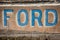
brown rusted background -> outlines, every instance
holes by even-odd
[[[60,5],[57,6],[53,6],[53,5],[52,6],[0,6],[0,40],[60,40]],[[17,24],[16,24],[16,15],[18,10],[20,10],[20,9],[26,9],[28,11],[29,17],[30,17],[30,14],[32,14],[30,13],[30,10],[32,10],[32,9],[41,9],[43,13],[42,22],[44,24],[44,10],[46,10],[46,9],[56,9],[58,13],[58,22],[57,25],[54,26],[54,27],[46,27],[44,25],[41,27],[39,28],[36,22],[35,22],[35,27],[34,28],[31,28],[31,26],[30,26],[30,22],[28,23],[28,25],[23,28],[21,28],[21,27],[17,26]],[[26,3],[28,4],[31,3],[31,5],[34,3],[38,4],[37,3],[43,4],[42,3],[44,4],[47,3],[47,4],[59,3],[60,2],[60,0],[50,0],[48,1],[48,0],[45,0],[44,2],[40,0],[38,2],[37,0],[25,0],[25,1],[24,0],[0,0],[0,5],[2,5],[3,4],[4,5],[5,4],[9,5],[9,4],[14,5],[14,4],[20,5],[21,3],[24,4]],[[2,16],[3,14],[2,13],[4,9],[13,9],[15,11],[12,13],[11,14],[8,14],[10,17],[9,21],[6,22],[8,23],[8,26],[6,27],[3,26],[3,16]],[[52,14],[49,14],[49,22],[52,22],[53,19],[53,15]],[[24,17],[23,14],[21,15],[21,21],[24,21]],[[36,14],[36,17],[38,14]],[[16,3],[19,3],[19,4]],[[30,18],[29,18],[30,19]],[[29,21],[30,21],[30,20]]]
[[[25,31],[36,31],[40,32],[53,33],[60,33],[60,6],[38,6],[40,7],[34,6],[28,6],[30,7],[26,6],[27,7],[20,6],[16,6],[12,7],[12,6],[7,7],[9,6],[2,7],[4,6],[0,7],[0,30],[8,30],[6,29],[11,30],[18,30],[22,31],[20,30]],[[44,10],[46,10],[47,9],[53,9],[57,10],[58,16],[58,21],[57,25],[56,25],[53,27],[45,27],[44,24]],[[41,9],[42,11],[43,16],[42,14],[42,20],[43,26],[39,28],[37,23],[35,21],[35,26],[32,28],[30,25],[30,20],[31,22],[30,17],[30,13],[31,15],[30,11],[33,9]],[[28,25],[27,25],[23,28],[18,26],[16,22],[16,15],[19,9],[20,11],[22,9],[26,9],[28,12],[29,16],[29,20]],[[13,9],[15,11],[13,13],[9,14],[10,18],[7,22],[7,25],[9,26],[5,27],[3,25],[3,16],[2,18],[3,13],[2,13],[4,9]],[[52,22],[53,20],[53,15],[51,14],[49,14],[49,22]],[[22,13],[21,17],[21,21],[24,21],[24,17]],[[36,13],[36,15],[37,15],[37,14]]]
[[[0,6],[0,38],[1,40],[60,40],[60,5],[57,6]],[[58,22],[57,25],[54,26],[54,27],[46,27],[44,25],[42,27],[39,28],[36,22],[35,22],[35,26],[33,28],[30,26],[30,20],[29,21],[28,25],[23,28],[22,27],[17,26],[17,24],[16,24],[16,14],[17,14],[18,10],[25,9],[28,11],[29,17],[30,17],[31,12],[30,12],[32,9],[41,9],[42,10],[42,13],[43,15],[42,15],[42,20],[41,20],[43,24],[44,24],[44,16],[45,14],[44,14],[44,10],[46,10],[46,9],[54,9],[57,10],[57,13],[58,13]],[[14,10],[14,12],[10,14],[7,15],[10,16],[10,19],[7,21],[7,24],[9,26],[5,27],[3,26],[3,16],[2,15],[3,15],[3,11],[4,9],[13,9]],[[53,19],[53,15],[52,14],[49,14],[49,22],[52,22]],[[24,21],[24,17],[23,14],[21,15],[21,20],[22,22]],[[36,14],[36,16],[39,14]],[[30,18],[29,19],[30,19]]]

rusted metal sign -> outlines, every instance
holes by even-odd
[[[19,30],[19,31],[29,31],[29,32],[32,32],[33,31],[41,32],[42,34],[44,31],[45,33],[60,33],[60,5],[58,5],[56,6],[56,5],[53,6],[53,5],[46,6],[46,5],[45,6],[33,6],[31,5],[31,6],[21,6],[21,5],[20,6],[14,6],[13,4],[12,6],[8,6],[6,5],[6,6],[4,6],[2,5],[2,6],[0,6],[0,32],[1,30]],[[1,32],[0,33],[1,33]]]

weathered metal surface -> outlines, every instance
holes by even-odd
[[[28,1],[28,0],[27,1],[21,1],[20,0],[18,1],[18,0],[13,0],[12,2],[11,0],[8,1],[7,0],[0,0],[0,3],[1,5],[0,5],[0,40],[60,40],[60,5],[59,5],[59,2],[60,2],[59,0],[50,0],[50,1],[47,0],[47,1],[46,0],[44,1],[44,4],[42,4],[43,3],[41,0],[38,1],[35,1],[34,0],[32,2],[30,0]],[[44,20],[45,20],[45,12],[44,12],[46,9],[53,9],[56,10],[58,14],[58,23],[55,26],[49,27],[44,25]],[[26,25],[25,27],[22,28],[22,27],[17,25],[17,23],[16,23],[16,14],[17,14],[18,10],[25,9],[28,11],[28,17],[29,17],[28,25]],[[43,24],[43,26],[40,27],[38,25],[37,22],[35,22],[35,26],[34,27],[31,27],[31,25],[30,24],[32,24],[30,23],[31,20],[30,19],[31,16],[30,16],[31,15],[31,11],[32,9],[40,9],[42,11],[42,19],[41,20]],[[14,10],[14,12],[7,14],[7,16],[10,16],[9,20],[7,20],[7,26],[2,25],[5,24],[3,23],[4,20],[3,19],[4,19],[3,12],[4,9],[13,9]],[[52,14],[49,14],[49,22],[52,22],[53,21],[53,15]],[[24,15],[21,15],[21,21],[24,21]],[[17,4],[17,5],[15,5],[16,3],[23,3],[23,4]],[[29,3],[35,3],[35,4],[32,4],[31,5]],[[58,3],[56,6],[54,3]],[[24,3],[27,3],[27,4],[24,4]],[[7,5],[4,5],[4,4],[7,4]],[[36,14],[36,16],[39,14]],[[41,4],[39,5],[40,2]],[[29,6],[26,5],[28,4]],[[52,1],[52,3],[50,1]],[[47,2],[47,4],[45,4]],[[13,3],[15,4],[13,5]],[[35,5],[37,3],[37,5]],[[11,4],[10,6],[9,4]],[[51,3],[51,4],[50,4]],[[2,4],[3,4],[3,5]],[[41,4],[42,4],[42,5]],[[49,5],[48,4],[49,4]]]
[[[60,33],[60,6],[25,6],[27,7],[21,6],[0,6],[0,30],[4,30],[6,32],[5,30],[17,30],[22,31],[20,30],[25,31],[36,31],[40,32],[44,33],[42,32],[49,33]],[[47,9],[53,9],[57,10],[58,16],[58,22],[55,26],[49,27],[44,26],[44,21],[45,19],[44,14],[45,16],[44,11],[45,10]],[[20,9],[26,9],[28,12],[29,17],[28,15],[29,19],[28,24],[24,27],[23,28],[17,25],[16,21],[16,17],[18,10],[22,10]],[[36,22],[35,21],[35,26],[33,27],[32,28],[30,24],[32,23],[30,23],[31,19],[30,16],[31,18],[30,14],[31,16],[31,12],[29,12],[33,9],[40,9],[42,12],[42,20],[41,18],[43,26],[41,27],[40,28]],[[9,14],[6,14],[10,16],[9,20],[7,20],[7,26],[6,27],[2,25],[4,24],[3,21],[3,10],[6,9],[13,9],[15,11]],[[52,22],[53,20],[53,15],[51,14],[49,14],[49,22]],[[21,15],[21,20],[23,23],[24,19],[24,15]],[[38,15],[37,13],[36,15]]]

